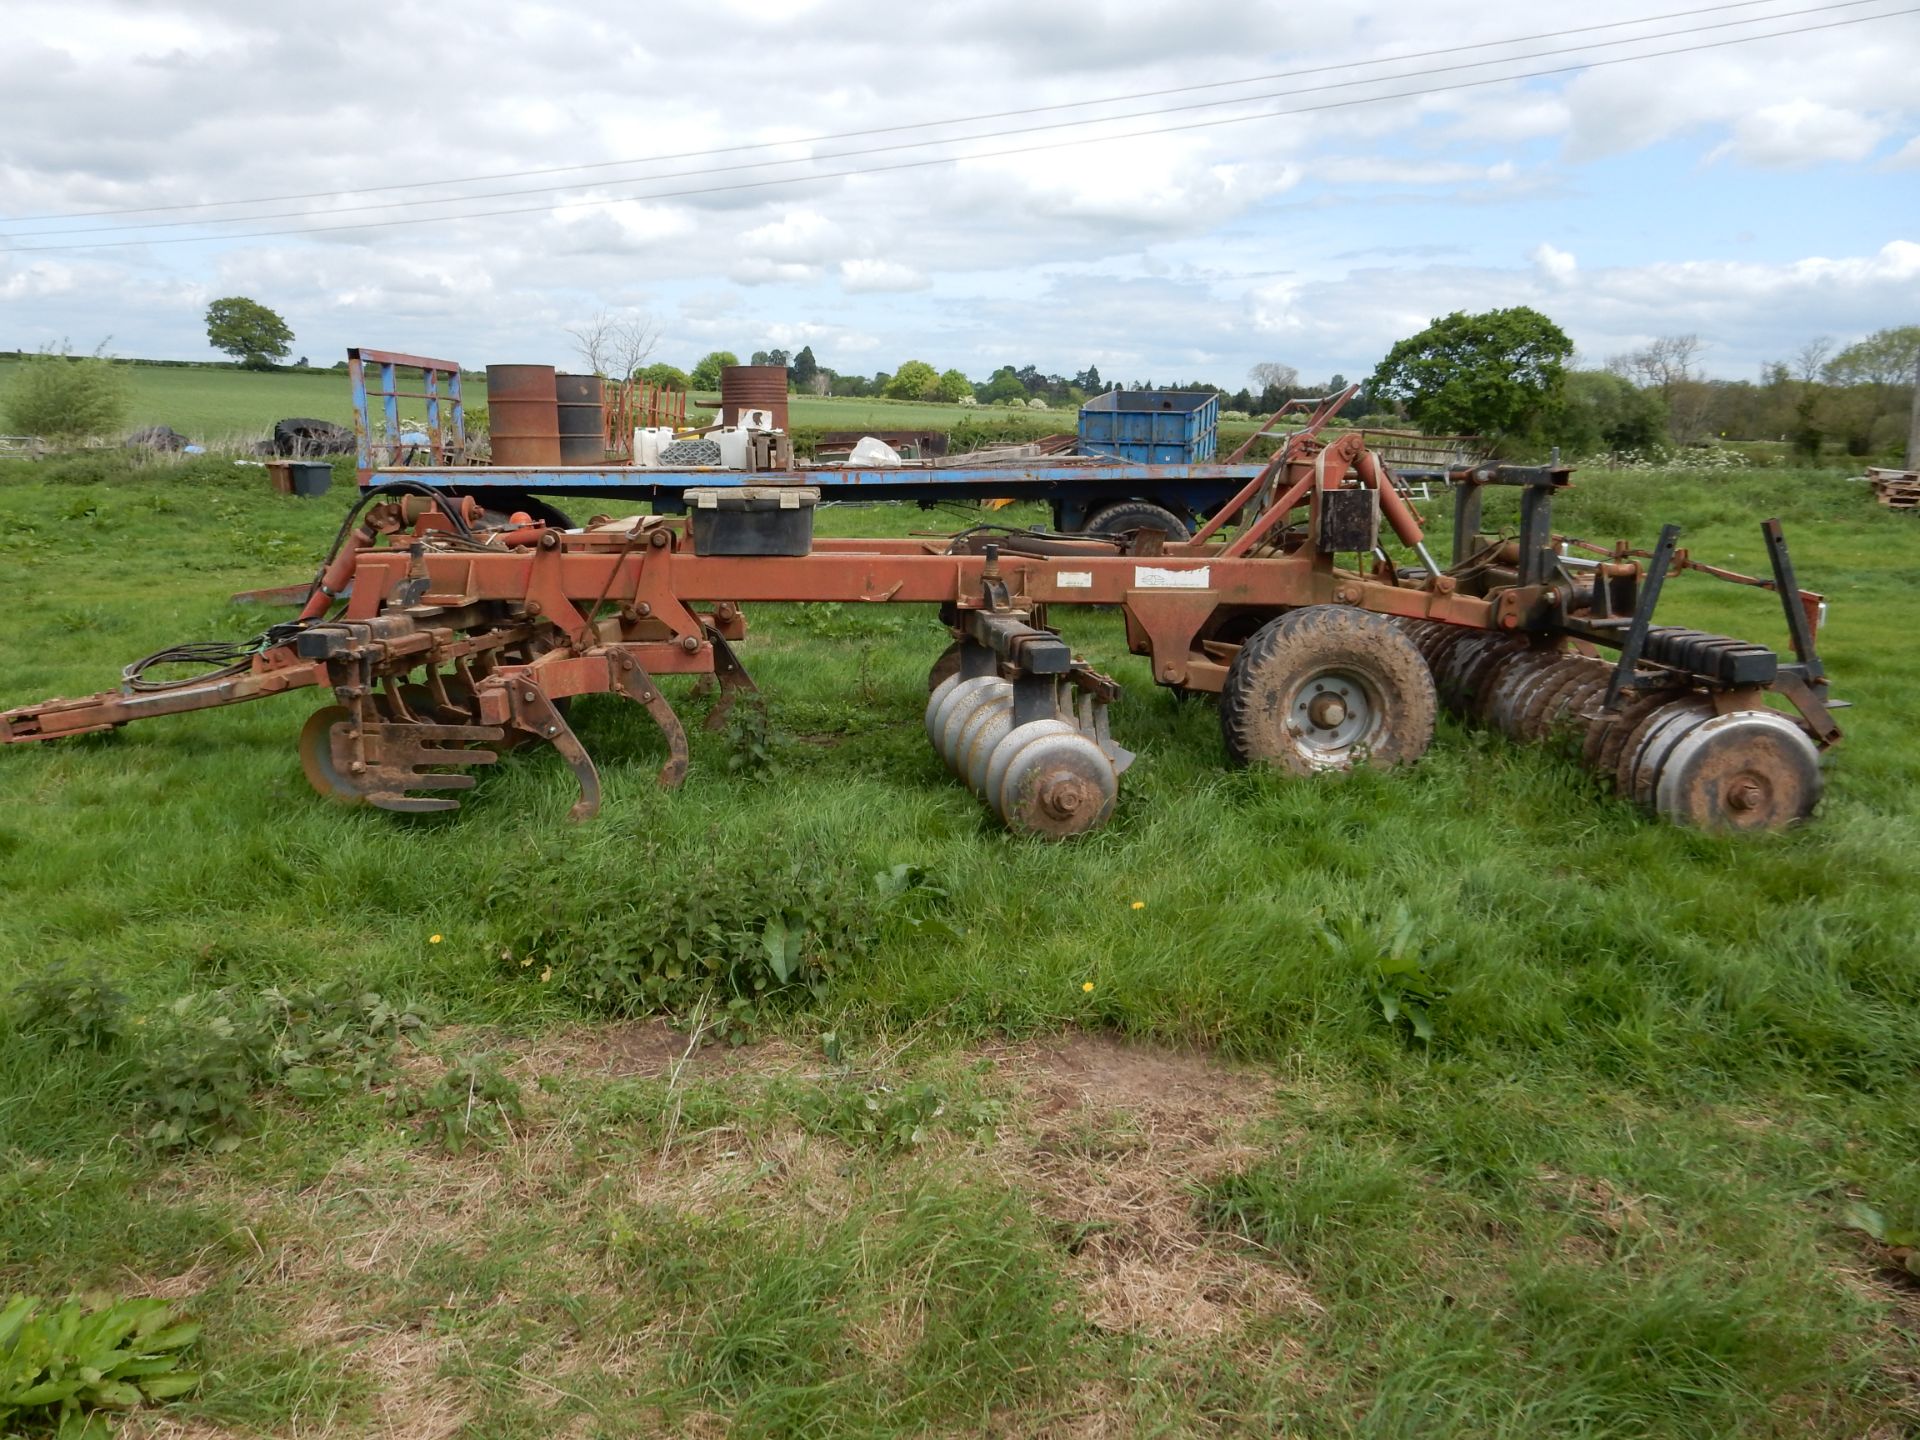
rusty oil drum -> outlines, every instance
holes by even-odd
[[[492,464],[504,466],[553,466],[562,463],[555,367],[546,365],[511,364],[487,366],[488,413]]]
[[[563,374],[555,376],[561,466],[599,466],[604,463],[606,456],[605,418],[603,404],[603,381],[599,375]]]
[[[741,411],[751,409],[771,411],[774,427],[783,431],[788,430],[788,368],[783,366],[734,365],[723,367],[721,373],[721,423],[728,425],[737,424]]]

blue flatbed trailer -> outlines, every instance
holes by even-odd
[[[461,368],[454,362],[391,352],[348,350],[362,486],[409,479],[500,502],[495,509],[548,496],[583,496],[650,505],[656,513],[682,513],[686,489],[796,483],[818,487],[825,502],[906,501],[929,507],[945,502],[1003,499],[1045,502],[1059,531],[1081,531],[1103,508],[1133,500],[1156,504],[1185,520],[1212,515],[1263,469],[1262,463],[1220,464],[1212,460],[1214,397],[1119,391],[1089,406],[1095,438],[1143,457],[1197,448],[1205,458],[1187,464],[1122,457],[1087,439],[1089,422],[1083,414],[1080,453],[1039,456],[1020,462],[910,461],[885,468],[813,463],[782,470],[639,466],[527,467],[456,464],[377,464],[373,402],[377,402],[386,437],[401,435],[400,400],[424,401],[428,432],[425,446],[384,446],[387,458],[454,460],[465,454]],[[1401,480],[1445,481],[1446,468],[1394,467]],[[395,383],[400,372],[419,372],[423,390],[402,392]],[[1177,409],[1173,402],[1202,402],[1204,408]],[[378,378],[377,389],[367,386],[368,366]]]
[[[1183,516],[1208,515],[1239,492],[1263,467],[1259,464],[1144,465],[1061,458],[1012,465],[875,467],[819,466],[760,472],[706,468],[596,467],[519,468],[486,466],[378,468],[367,472],[364,484],[410,479],[485,497],[582,496],[650,505],[656,513],[681,513],[686,489],[796,483],[818,487],[823,501],[907,501],[929,506],[944,502],[1002,498],[1047,503],[1059,530],[1078,530],[1100,509],[1129,499],[1153,502]]]

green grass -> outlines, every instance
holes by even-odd
[[[292,743],[313,696],[145,723],[110,737],[0,752],[0,945],[9,978],[65,967],[109,975],[147,1022],[101,1052],[0,1036],[0,1290],[165,1289],[207,1319],[203,1388],[180,1412],[229,1433],[417,1432],[445,1420],[478,1435],[608,1435],[1185,1434],[1704,1436],[1905,1434],[1920,1422],[1920,1293],[1842,1219],[1851,1200],[1920,1224],[1919,763],[1902,722],[1920,703],[1911,635],[1920,532],[1831,475],[1595,475],[1566,499],[1565,529],[1646,543],[1675,518],[1697,557],[1762,571],[1757,520],[1782,515],[1804,580],[1832,602],[1824,653],[1852,710],[1814,823],[1786,837],[1726,841],[1649,822],[1564,759],[1447,723],[1416,770],[1307,783],[1226,771],[1213,709],[1157,691],[1109,612],[1062,615],[1074,646],[1126,685],[1114,729],[1140,756],[1107,830],[1064,847],[1009,838],[945,772],[921,733],[925,669],[945,637],[914,607],[757,606],[743,657],[768,697],[776,765],[732,770],[728,740],[689,724],[694,770],[677,794],[653,786],[663,747],[636,706],[585,700],[575,718],[606,782],[602,818],[572,827],[564,768],[539,751],[500,764],[451,818],[334,810],[307,790]],[[272,496],[253,473],[214,462],[136,469],[100,457],[0,468],[2,700],[90,692],[159,644],[249,633],[274,616],[231,607],[230,592],[307,575],[346,502]],[[134,1143],[126,1086],[172,1001],[338,975],[433,1010],[432,1064],[488,1052],[524,1087],[526,1115],[484,1146],[449,1156],[375,1094],[262,1096],[256,1133],[230,1154],[156,1158]],[[605,1021],[564,974],[521,963],[527,893],[611,913],[708,865],[751,894],[797,857],[853,894],[902,863],[935,882],[909,905],[885,903],[820,1000],[765,1021],[760,1043],[667,1073],[685,1038]],[[1423,965],[1445,991],[1429,1046],[1381,1014],[1362,946],[1328,944],[1329,921],[1383,937],[1401,906],[1418,920]],[[1771,598],[1685,576],[1668,586],[1671,619],[1781,643]],[[833,533],[925,528],[921,511],[831,509]],[[867,1100],[923,1135],[882,1144],[861,1126]]]

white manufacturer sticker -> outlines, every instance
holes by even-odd
[[[1158,588],[1179,588],[1202,589],[1210,588],[1210,567],[1200,567],[1195,569],[1177,570],[1147,566],[1135,566],[1135,588],[1147,589]]]
[[[1055,579],[1056,589],[1092,589],[1093,576],[1091,572],[1075,572],[1063,571],[1057,573]]]

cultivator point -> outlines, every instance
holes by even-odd
[[[618,694],[645,708],[667,740],[659,784],[676,787],[687,772],[687,739],[659,681],[684,674],[720,688],[710,727],[751,683],[733,648],[746,635],[745,604],[761,601],[913,602],[938,608],[952,642],[932,676],[924,720],[936,754],[1010,829],[1055,839],[1095,830],[1111,816],[1132,754],[1115,742],[1107,718],[1120,686],[1082,661],[1046,622],[1050,606],[1114,606],[1159,685],[1218,696],[1228,758],[1298,774],[1415,762],[1428,746],[1439,706],[1524,743],[1563,741],[1622,794],[1677,823],[1726,832],[1776,829],[1807,817],[1821,792],[1820,752],[1840,738],[1814,644],[1820,597],[1799,590],[1778,524],[1764,526],[1773,581],[1713,573],[1778,591],[1794,653],[1652,622],[1667,573],[1692,567],[1671,527],[1651,554],[1594,547],[1552,533],[1550,499],[1569,482],[1564,468],[1495,467],[1457,473],[1453,563],[1441,568],[1389,470],[1352,434],[1331,441],[1301,434],[1189,539],[1142,527],[1112,538],[983,527],[941,538],[821,540],[796,547],[784,527],[767,553],[742,553],[703,509],[681,522],[654,515],[563,529],[519,515],[490,525],[474,501],[405,482],[371,488],[355,504],[299,618],[233,649],[181,646],[128,666],[122,690],[0,714],[0,741],[55,739],[311,687],[333,692],[300,733],[300,761],[316,792],[338,801],[404,812],[448,811],[505,752],[539,740],[559,752],[580,785],[575,819],[598,811],[601,778],[569,721],[568,701],[581,694]],[[1518,535],[1480,535],[1481,492],[1495,485],[1520,489]],[[1400,569],[1383,548],[1382,520],[1419,565]],[[782,527],[809,506],[798,493],[781,499]],[[201,674],[156,680],[160,667],[196,662]]]

